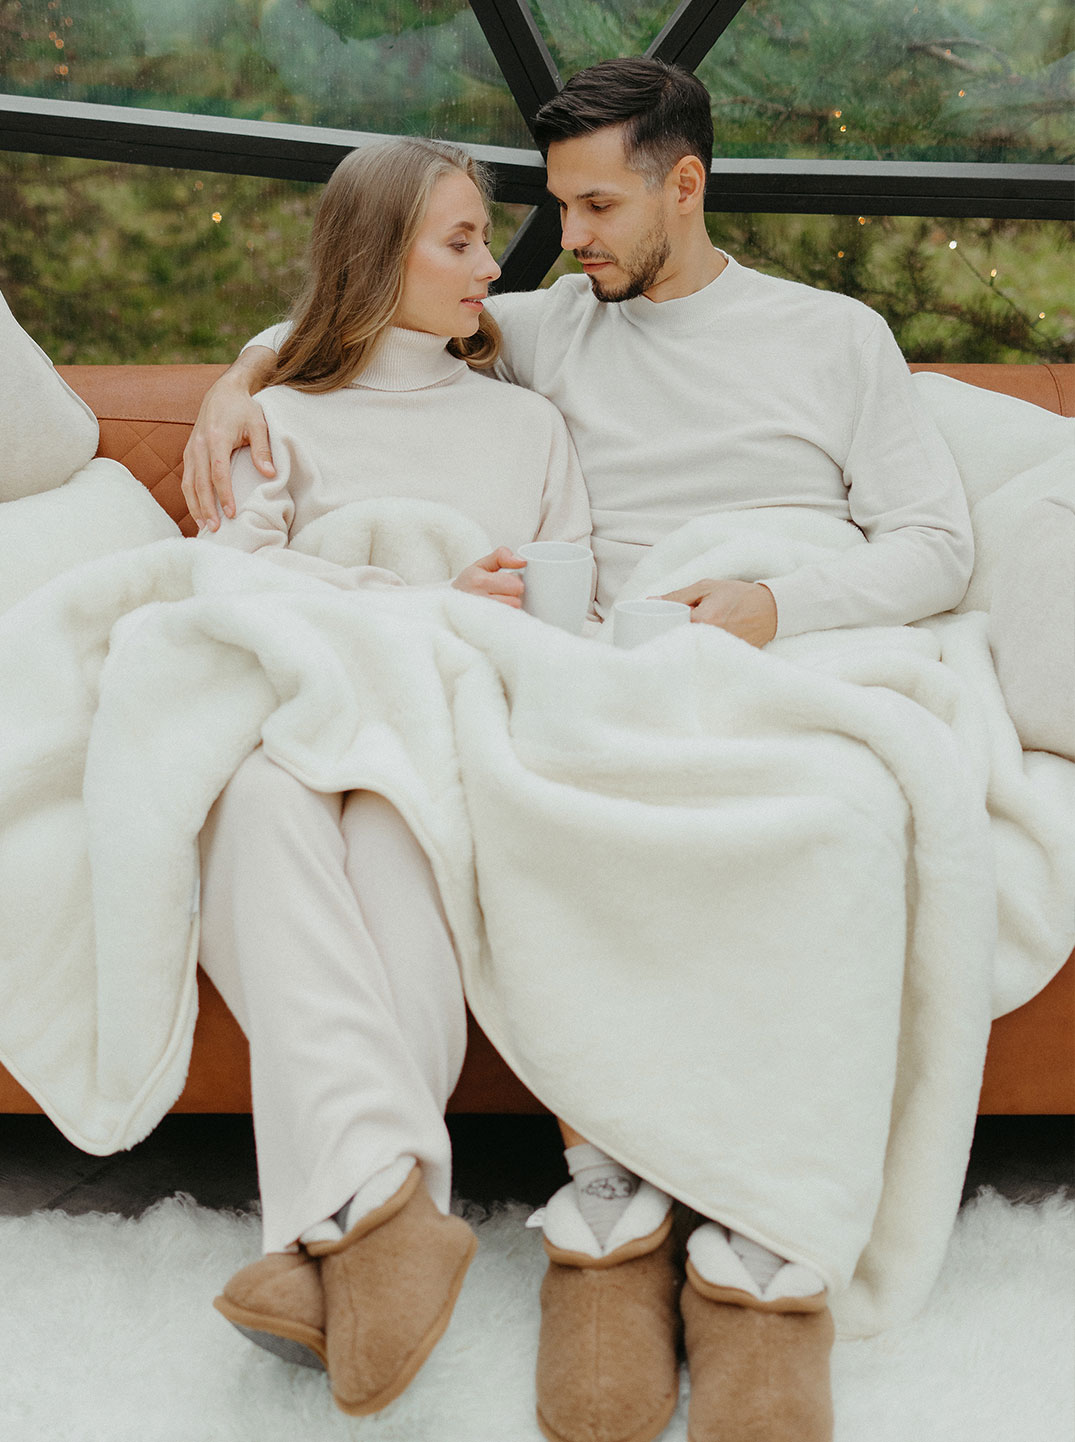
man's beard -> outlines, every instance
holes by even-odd
[[[662,221],[658,220],[654,227],[642,240],[633,254],[622,266],[628,278],[620,289],[605,288],[596,276],[589,277],[593,294],[598,301],[618,303],[632,299],[646,292],[657,282],[670,254],[670,241]],[[605,259],[604,255],[596,255],[589,252],[576,252],[576,258]]]

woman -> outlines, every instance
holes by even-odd
[[[451,1153],[443,1112],[462,1066],[466,1015],[452,941],[428,859],[393,805],[373,793],[315,794],[257,749],[238,767],[203,829],[202,961],[249,1038],[265,1256],[232,1278],[215,1305],[253,1340],[295,1361],[327,1366],[336,1403],[351,1415],[378,1411],[406,1388],[447,1324],[477,1241],[463,1220],[449,1215]],[[298,530],[348,502],[388,495],[448,503],[506,543],[456,576],[455,587],[516,608],[524,588],[513,548],[535,538],[585,540],[590,528],[587,497],[564,422],[547,400],[480,375],[495,362],[500,336],[481,304],[499,269],[487,248],[488,220],[481,174],[463,151],[422,140],[397,140],[349,154],[322,195],[312,237],[309,274],[270,388],[260,394],[271,436],[277,475],[262,477],[244,450],[232,464],[237,513],[203,539],[243,549],[347,587],[402,585],[401,578],[374,567],[344,568],[288,548]]]

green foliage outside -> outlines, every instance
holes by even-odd
[[[0,0],[0,88],[24,94],[397,133],[432,134],[474,143],[528,145],[526,130],[465,0]],[[1054,163],[1072,160],[1072,9],[1052,0],[857,0],[750,0],[698,71],[712,93],[719,155]],[[228,360],[243,339],[284,312],[301,278],[303,249],[319,187],[297,183],[0,153],[0,285],[19,319],[57,361]],[[885,314],[909,358],[943,360],[1068,360],[1075,352],[1072,251],[1075,224],[1053,222],[719,214],[709,217],[713,239],[746,263],[779,275],[858,296]],[[652,41],[674,7],[670,0],[534,0],[532,10],[563,75],[606,55],[639,53]],[[505,245],[526,211],[497,206],[495,245]],[[574,268],[565,256],[552,273]]]

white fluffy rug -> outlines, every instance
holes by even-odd
[[[216,1213],[177,1198],[160,1203],[139,1221],[99,1215],[71,1217],[55,1212],[0,1220],[0,1434],[9,1442],[321,1442],[331,1438],[375,1442],[541,1442],[533,1417],[532,1374],[537,1335],[537,1290],[544,1266],[539,1233],[522,1228],[526,1210],[515,1206],[480,1221],[481,1247],[447,1334],[409,1391],[380,1417],[350,1420],[334,1410],[321,1373],[284,1364],[247,1342],[209,1307],[222,1281],[257,1254],[257,1223],[253,1218]],[[839,1442],[1070,1442],[1075,1432],[1075,1202],[1053,1197],[1035,1206],[1015,1206],[988,1191],[963,1210],[937,1291],[919,1320],[871,1341],[838,1343],[833,1356]],[[686,1378],[679,1408],[661,1442],[685,1442]]]

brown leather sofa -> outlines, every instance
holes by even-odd
[[[194,529],[181,494],[182,451],[204,392],[225,368],[220,366],[70,366],[59,372],[86,400],[100,419],[100,454],[123,462],[189,535]],[[981,1114],[1062,1114],[1075,1112],[1075,953],[1051,984],[1025,1006],[993,1025],[979,1108]],[[188,1081],[174,1109],[180,1112],[244,1112],[251,1108],[246,1040],[211,983],[200,976],[200,1008]],[[449,1109],[458,1112],[537,1112],[544,1109],[509,1070],[472,1020],[467,1062]],[[1067,416],[1075,415],[1075,366],[946,365],[914,367],[941,371],[978,386],[1015,395]],[[30,1096],[0,1066],[0,1112],[34,1112],[40,1110]]]

